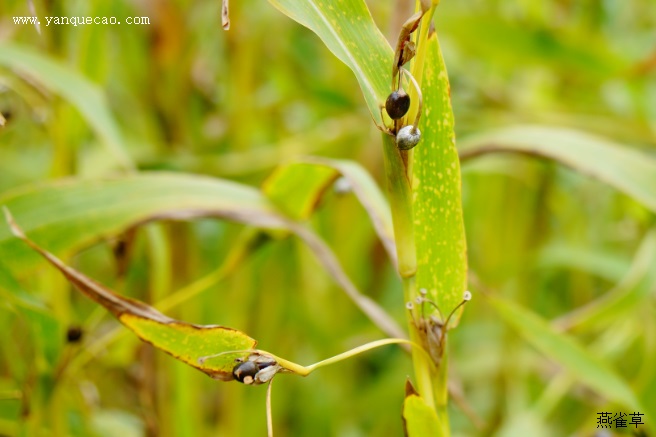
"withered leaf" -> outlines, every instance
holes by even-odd
[[[29,245],[57,269],[79,290],[90,298],[103,306],[140,338],[146,342],[216,379],[227,381],[233,380],[232,371],[235,358],[248,354],[244,353],[226,353],[206,363],[200,358],[224,352],[250,350],[255,348],[257,342],[242,332],[234,329],[217,325],[197,325],[175,320],[163,314],[154,308],[140,301],[122,296],[65,264],[59,259],[29,239],[15,222],[9,211],[5,208],[5,215],[13,234]]]

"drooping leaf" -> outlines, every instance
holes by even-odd
[[[393,55],[390,45],[375,24],[367,7],[363,0],[344,0],[337,3],[331,1],[315,0],[302,1],[290,0],[269,0],[272,5],[291,18],[316,33],[333,53],[353,71],[359,83],[375,124],[382,125],[380,108],[391,91],[391,70]]]
[[[506,128],[470,137],[461,142],[459,147],[461,159],[465,160],[488,153],[511,152],[527,154],[555,160],[582,173],[596,178],[629,195],[653,211],[656,211],[656,157],[577,130],[552,127],[527,125]]]
[[[142,173],[137,175],[97,180],[79,180],[71,179],[49,184],[33,185],[6,192],[0,198],[0,204],[9,208],[32,239],[57,254],[67,251],[75,251],[99,239],[115,235],[131,226],[158,218],[182,219],[203,216],[213,216],[237,220],[265,228],[287,228],[285,220],[276,212],[274,207],[255,189],[231,182],[206,177],[168,173]],[[38,256],[12,237],[8,228],[0,226],[0,253],[9,270],[26,272],[38,262]]]
[[[450,87],[447,73],[436,34],[432,33],[429,38],[422,89],[424,108],[421,124],[422,140],[414,150],[413,208],[417,254],[417,287],[426,289],[430,298],[438,304],[445,317],[461,302],[466,286],[467,256],[461,197],[461,182],[459,160],[455,145],[454,122],[450,99]]]
[[[408,437],[419,437],[432,436],[439,437],[444,435],[437,414],[434,409],[427,405],[423,398],[416,392],[408,380],[406,383],[406,395],[403,406],[403,418],[405,435]]]
[[[113,117],[100,87],[94,84],[77,72],[52,59],[41,54],[28,47],[16,45],[11,43],[2,43],[0,47],[0,65],[15,70],[21,74],[27,76],[52,92],[59,95],[74,106],[96,132],[123,168],[129,169],[135,167],[123,146],[124,142],[120,130]]]
[[[391,215],[389,206],[385,198],[373,179],[365,169],[353,161],[329,159],[316,157],[307,157],[278,168],[265,182],[263,186],[264,193],[284,211],[294,218],[303,219],[308,218],[320,200],[326,189],[340,174],[345,180],[367,212],[380,239],[392,261],[396,266],[396,253]],[[293,189],[294,195],[285,194],[287,188]]]
[[[204,361],[200,364],[198,359],[223,352],[253,349],[257,342],[239,330],[216,325],[196,325],[177,321],[173,321],[165,324],[156,320],[140,317],[127,312],[118,317],[122,323],[138,335],[141,339],[166,352],[189,365],[200,370],[216,379],[227,381],[232,379],[232,370],[235,364],[235,358],[244,356],[244,353],[228,354]]]
[[[609,367],[606,363],[589,352],[573,338],[566,334],[556,332],[547,322],[534,313],[512,302],[493,295],[489,300],[505,323],[512,327],[529,343],[548,357],[562,365],[566,371],[571,372],[578,380],[609,400],[638,411],[644,410],[640,402],[628,384]]]
[[[396,251],[394,241],[394,233],[390,209],[389,205],[382,192],[374,180],[364,168],[357,163],[352,161],[317,158],[306,158],[306,162],[315,162],[320,165],[325,165],[334,168],[344,177],[367,212],[377,233],[391,260],[396,266]]]
[[[367,296],[360,293],[357,288],[343,270],[338,260],[334,254],[323,241],[314,233],[303,227],[294,226],[294,231],[308,246],[314,253],[325,269],[350,298],[380,329],[391,337],[398,338],[405,338],[406,335],[393,318],[387,313],[372,299]]]
[[[154,308],[140,301],[124,297],[66,265],[62,261],[27,238],[23,232],[13,220],[9,213],[5,210],[6,216],[14,235],[26,243],[56,268],[81,292],[107,309],[120,321],[144,341],[149,343],[189,365],[198,369],[216,379],[227,381],[233,380],[232,371],[236,358],[245,354],[226,354],[207,362],[201,362],[200,358],[223,352],[255,349],[257,342],[242,332],[234,329],[216,325],[196,325],[177,321],[161,313]]]
[[[199,217],[211,217],[224,218],[270,230],[282,230],[295,234],[305,242],[329,274],[363,312],[384,332],[393,337],[404,337],[403,332],[395,321],[374,301],[360,292],[343,270],[338,260],[327,245],[311,230],[280,215],[272,203],[256,189],[236,183],[208,177],[163,172],[159,173],[144,173],[100,180],[67,180],[52,184],[35,185],[8,192],[0,197],[0,204],[8,207],[17,218],[25,231],[35,242],[57,254],[75,251],[100,239],[116,235],[128,228],[156,219],[189,219]],[[0,257],[11,272],[27,272],[39,262],[39,256],[13,237],[6,227],[0,225]]]

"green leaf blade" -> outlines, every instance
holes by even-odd
[[[523,125],[496,130],[468,138],[461,144],[460,153],[463,160],[489,153],[506,152],[522,153],[555,160],[584,174],[597,178],[641,202],[652,211],[656,211],[656,157],[583,132],[569,129],[531,125]]]
[[[5,209],[6,218],[13,234],[63,274],[79,291],[105,308],[142,340],[216,379],[227,381],[233,380],[232,370],[235,358],[245,354],[244,350],[252,350],[258,342],[238,330],[216,325],[204,326],[177,321],[161,313],[154,308],[140,301],[122,296],[114,291],[93,280],[64,263],[52,254],[29,239],[14,220],[9,211]],[[219,354],[209,365],[202,358]]]
[[[7,206],[34,241],[56,254],[72,253],[100,239],[116,235],[131,227],[157,219],[185,220],[202,217],[222,218],[270,230],[283,230],[293,233],[305,242],[329,274],[361,310],[385,332],[392,337],[403,337],[403,332],[395,321],[374,301],[361,293],[344,272],[338,260],[327,245],[313,231],[280,215],[273,204],[258,190],[241,184],[208,177],[165,172],[157,173],[131,174],[125,177],[95,180],[73,179],[55,183],[30,186],[0,196],[0,206]],[[0,226],[0,256],[10,273],[26,273],[39,264],[40,257],[13,237],[8,228]]]
[[[59,95],[73,105],[86,120],[102,140],[121,166],[126,169],[132,169],[134,165],[130,157],[123,146],[124,142],[121,132],[110,110],[101,88],[77,72],[29,48],[9,43],[2,43],[0,47],[0,66],[8,67],[28,76],[52,92]]]
[[[391,87],[389,80],[391,69],[393,53],[387,41],[376,26],[364,0],[342,0],[338,2],[315,0],[304,1],[288,0],[269,0],[272,5],[291,18],[316,33],[330,50],[334,54],[352,70],[358,80],[368,107],[376,124],[381,125],[382,123],[379,107],[386,99]]]
[[[8,192],[0,197],[0,204],[8,207],[17,218],[25,231],[38,243],[48,248],[56,254],[81,248],[101,238],[115,235],[129,227],[157,218],[186,219],[201,216],[212,216],[233,219],[269,229],[286,228],[286,222],[275,210],[273,206],[258,190],[242,185],[222,180],[199,176],[168,173],[142,173],[137,175],[97,180],[66,180],[51,184],[34,185]],[[35,266],[40,258],[11,236],[7,227],[0,227],[0,251],[10,271],[25,271]]]
[[[297,219],[307,219],[315,210],[327,188],[340,176],[344,178],[368,214],[376,232],[392,261],[396,266],[396,253],[392,220],[390,208],[382,192],[370,174],[356,162],[315,157],[307,157],[278,168],[265,182],[263,186],[263,192],[278,206],[290,216]],[[293,190],[294,195],[291,195],[289,190]]]
[[[240,351],[254,349],[257,342],[242,332],[231,328],[220,326],[202,326],[176,321],[168,323],[164,323],[126,313],[120,316],[119,320],[143,340],[157,348],[219,380],[226,381],[232,380],[232,370],[235,365],[235,359],[246,355]],[[201,358],[232,351],[239,351],[234,354],[227,353],[206,361],[201,361]]]
[[[426,289],[429,297],[437,303],[445,318],[461,301],[466,287],[466,273],[467,269],[466,246],[461,197],[461,182],[459,160],[455,145],[454,122],[450,99],[450,90],[448,77],[436,35],[432,33],[427,42],[428,46],[422,89],[424,104],[424,112],[420,126],[423,138],[414,150],[413,208],[417,254],[417,287]]]
[[[639,400],[626,382],[621,378],[603,361],[592,355],[581,346],[577,341],[565,334],[556,332],[548,323],[535,314],[510,301],[505,300],[499,297],[491,297],[490,301],[504,321],[512,327],[532,345],[537,349],[561,365],[575,376],[583,383],[610,400],[637,411],[644,411]]]

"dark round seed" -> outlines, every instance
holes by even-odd
[[[408,111],[410,106],[410,97],[406,92],[402,90],[394,91],[388,96],[385,105],[385,107],[388,114],[393,120],[399,119],[405,115]]]
[[[252,383],[255,376],[258,372],[260,370],[257,364],[251,361],[245,361],[247,362],[240,363],[235,366],[232,373],[235,379],[240,382],[249,384]]]
[[[77,326],[72,326],[67,329],[66,336],[67,342],[72,343],[76,343],[80,341],[82,339],[83,335],[83,331],[81,327]]]

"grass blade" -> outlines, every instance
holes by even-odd
[[[359,83],[372,117],[377,125],[382,124],[379,106],[384,102],[390,92],[391,85],[389,81],[393,55],[392,50],[387,41],[377,28],[366,5],[363,0],[343,0],[338,4],[316,0],[301,1],[291,0],[269,0],[272,5],[291,18],[316,33],[333,53],[353,71]]]
[[[263,186],[264,193],[278,206],[294,219],[307,219],[313,211],[328,187],[341,175],[346,181],[368,214],[376,232],[394,265],[396,265],[396,253],[390,208],[383,194],[369,173],[361,166],[355,162],[346,160],[339,160],[315,157],[307,157],[287,165],[279,167],[265,182]]]
[[[208,177],[163,172],[130,175],[119,178],[96,180],[65,180],[55,184],[29,186],[0,196],[0,204],[10,208],[33,241],[57,254],[76,251],[100,239],[116,235],[128,228],[156,219],[183,220],[200,217],[214,217],[228,219],[266,229],[284,230],[295,234],[305,242],[329,274],[363,312],[384,332],[393,337],[403,337],[404,333],[395,321],[374,301],[361,293],[346,274],[330,248],[311,230],[280,215],[274,206],[260,191],[244,185]],[[38,264],[40,256],[12,237],[7,227],[0,227],[0,255],[10,272],[27,272]]]
[[[257,190],[243,185],[207,177],[167,173],[143,173],[136,175],[98,180],[66,179],[53,184],[33,185],[4,193],[0,198],[0,204],[8,207],[34,241],[58,254],[68,251],[73,252],[100,239],[115,235],[132,226],[158,218],[185,219],[201,216],[212,216],[233,219],[265,228],[288,228],[285,219],[278,214],[273,206]],[[39,259],[34,252],[29,250],[12,237],[5,227],[0,227],[0,252],[10,270],[25,272],[35,266]]]
[[[132,169],[134,164],[123,146],[124,142],[120,130],[113,117],[100,87],[92,83],[85,77],[54,60],[39,53],[29,48],[8,43],[0,44],[0,66],[8,67],[36,81],[50,91],[61,96],[76,108],[103,141],[122,167],[126,169]]]
[[[458,156],[455,146],[454,121],[450,98],[450,84],[436,34],[429,36],[423,83],[424,116],[419,126],[424,136],[414,151],[413,207],[417,253],[417,287],[426,289],[430,298],[437,303],[445,317],[461,302],[466,285],[467,258],[461,196],[461,180]]]
[[[571,129],[530,125],[522,125],[498,130],[468,138],[459,147],[461,159],[465,160],[488,153],[507,152],[521,153],[555,160],[580,172],[596,178],[627,194],[642,203],[652,211],[656,211],[656,158],[652,155],[646,154],[595,136]]]
[[[5,207],[5,214],[13,234],[28,245],[62,273],[81,292],[104,307],[145,342],[149,343],[189,365],[198,369],[216,379],[227,381],[233,380],[232,371],[236,356],[228,354],[211,361],[212,365],[200,361],[201,357],[223,352],[255,348],[257,342],[238,330],[216,325],[205,326],[191,324],[174,320],[142,302],[124,297],[66,265],[62,261],[27,238],[24,233],[14,221]]]
[[[547,356],[560,364],[569,372],[578,378],[578,380],[609,400],[636,411],[644,411],[640,402],[629,385],[620,377],[603,361],[591,354],[573,338],[565,334],[556,332],[547,322],[534,313],[512,302],[493,295],[490,299],[492,305],[504,321],[518,332],[529,343]]]

